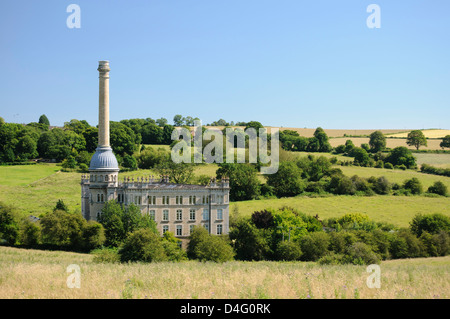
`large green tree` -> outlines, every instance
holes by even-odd
[[[259,195],[260,187],[260,183],[258,179],[258,174],[256,169],[253,165],[249,164],[227,163],[221,163],[216,173],[217,179],[221,179],[223,177],[228,177],[230,185],[230,201],[250,200],[255,198]]]
[[[370,138],[369,142],[370,150],[375,153],[383,150],[386,146],[386,138],[382,132],[380,131],[375,131],[370,134]]]
[[[294,196],[302,193],[305,187],[305,183],[302,179],[302,170],[293,162],[283,161],[285,162],[280,162],[278,171],[275,174],[267,175],[267,185],[272,186],[277,197],[285,197]]]
[[[440,147],[443,148],[450,148],[450,135],[446,135],[442,140],[441,144],[440,142]]]
[[[416,147],[417,151],[420,147],[421,146],[427,146],[427,140],[425,136],[421,130],[413,130],[408,134],[406,144],[407,142],[407,145]]]

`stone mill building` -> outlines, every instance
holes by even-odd
[[[126,206],[132,203],[139,206],[142,214],[147,214],[154,220],[161,235],[167,231],[171,231],[178,238],[185,242],[194,226],[203,226],[212,234],[227,234],[229,229],[229,182],[227,178],[216,182],[213,178],[207,186],[170,183],[167,176],[156,178],[151,176],[134,179],[126,178],[119,182],[119,166],[109,142],[109,75],[110,69],[108,61],[99,61],[99,103],[98,146],[90,162],[89,175],[83,175],[81,182],[81,204],[83,216],[88,220],[97,220],[105,203],[110,200],[114,200]]]

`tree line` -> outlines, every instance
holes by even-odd
[[[319,216],[309,216],[289,207],[257,211],[245,218],[235,211],[231,214],[229,235],[212,236],[201,226],[195,226],[189,238],[189,243],[186,251],[180,248],[179,241],[171,232],[167,232],[161,237],[153,220],[139,212],[138,208],[132,205],[126,208],[113,201],[108,202],[103,209],[99,222],[86,221],[79,212],[69,212],[62,201],[59,201],[53,211],[48,213],[36,222],[26,218],[19,219],[13,208],[0,203],[0,237],[4,244],[41,249],[57,249],[86,252],[91,252],[96,262],[148,262],[193,260],[222,262],[233,260],[315,261],[324,264],[371,264],[388,259],[444,256],[450,254],[450,218],[441,214],[415,215],[408,228],[398,228],[389,224],[370,220],[367,215],[356,213],[346,214],[340,217],[320,220]]]

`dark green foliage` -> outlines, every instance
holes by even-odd
[[[362,148],[354,147],[356,148],[353,148],[350,155],[353,157],[354,157],[354,163],[360,166],[364,166],[366,167],[370,166],[371,161],[370,160],[369,156],[366,150]]]
[[[299,260],[302,255],[302,252],[300,246],[298,242],[288,241],[282,241],[280,242],[279,242],[276,248],[276,259],[279,260],[288,261],[292,261]]]
[[[404,147],[395,147],[391,152],[386,158],[385,161],[385,168],[391,168],[386,166],[386,163],[390,163],[394,166],[400,165],[404,165],[408,168],[414,168],[416,165],[416,159],[412,154],[412,153],[408,148]]]
[[[254,225],[258,228],[262,228],[267,229],[272,227],[275,225],[274,220],[274,218],[271,212],[267,210],[262,210],[264,211],[257,211],[252,214],[251,219]]]
[[[102,246],[106,239],[105,237],[104,230],[103,226],[99,223],[91,220],[86,223],[82,231],[82,235],[83,241],[82,246],[85,251],[90,251],[99,247]]]
[[[123,262],[133,262],[137,261],[148,262],[155,262],[168,260],[162,243],[162,240],[159,236],[149,229],[139,229],[129,235],[125,240],[123,246],[119,250],[120,260]]]
[[[441,144],[440,142],[440,147],[443,148],[450,148],[450,135],[446,135],[442,140]]]
[[[256,169],[253,165],[248,164],[228,163],[221,163],[216,171],[216,175],[219,180],[223,177],[228,177],[230,186],[230,200],[233,201],[247,200],[254,199],[258,196],[260,192],[259,188],[260,184],[258,177],[258,173]]]
[[[14,245],[18,239],[19,231],[19,225],[16,218],[16,213],[13,207],[4,204],[4,203],[0,202],[0,238],[6,241],[10,245]]]
[[[410,223],[410,228],[413,233],[420,237],[423,232],[427,232],[431,234],[436,234],[442,231],[450,233],[450,218],[442,214],[437,213],[433,214],[424,215],[420,214],[416,215]]]
[[[346,254],[343,259],[343,263],[349,263],[357,265],[363,265],[378,264],[380,261],[377,255],[373,252],[369,246],[362,242],[356,242],[347,248]]]
[[[372,152],[378,152],[384,150],[384,149],[386,146],[386,138],[382,132],[380,131],[376,131],[372,133],[371,132],[369,142],[370,148]]]
[[[136,170],[138,167],[137,162],[135,158],[136,157],[130,156],[132,155],[125,154],[122,159],[122,166],[131,170]]]
[[[430,165],[426,164],[422,164],[421,168],[421,172],[429,174],[440,175],[450,177],[450,168],[442,168],[434,167]]]
[[[199,226],[200,227],[195,227],[190,237],[190,241],[188,245],[188,255],[190,259],[198,259],[201,261],[205,261],[224,262],[228,261],[233,260],[234,254],[233,249],[230,245],[226,236],[220,236],[210,235],[203,227]]]
[[[278,171],[274,174],[268,175],[267,178],[267,184],[273,187],[277,197],[283,197],[294,196],[302,193],[306,186],[302,179],[302,171],[295,163],[291,162],[280,162]]]
[[[48,245],[58,247],[63,249],[80,250],[84,250],[84,245],[83,232],[86,226],[86,220],[78,213],[71,213],[61,210],[55,210],[48,213],[42,217],[40,221],[41,227],[42,242]]]
[[[316,261],[327,254],[330,244],[330,237],[327,233],[323,232],[314,232],[310,233],[302,238],[300,243],[301,245],[301,251],[303,252],[302,259],[306,261]]]
[[[230,230],[229,237],[234,243],[234,247],[236,254],[236,258],[239,260],[261,260],[268,259],[271,253],[268,237],[272,234],[264,229],[259,229],[246,219],[239,219]]]
[[[40,116],[38,122],[38,123],[43,124],[50,125],[50,123],[48,119],[45,114],[44,114]]]
[[[19,240],[22,245],[29,247],[37,247],[40,242],[41,232],[40,228],[38,223],[30,221],[28,218],[25,218],[20,225],[19,236]]]
[[[417,195],[422,193],[423,192],[423,188],[421,183],[419,179],[414,177],[409,180],[406,180],[404,183],[403,188],[413,194]]]
[[[408,134],[406,144],[410,146],[414,146],[418,150],[420,146],[427,146],[427,140],[422,131],[418,130],[413,130]]]
[[[428,193],[432,193],[444,196],[446,196],[448,192],[447,187],[445,184],[440,181],[436,181],[433,185],[429,187],[427,191]]]

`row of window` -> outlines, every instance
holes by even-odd
[[[104,182],[102,181],[109,182],[109,181],[113,182],[117,181],[117,175],[116,175],[110,174],[112,175],[90,175],[90,181],[93,182]]]
[[[165,208],[162,212],[162,216],[161,220],[164,221],[169,221],[169,210]],[[197,213],[195,209],[190,209],[189,212],[189,221],[195,221]],[[183,219],[183,211],[182,209],[178,209],[177,211],[176,209],[176,221],[182,221]],[[209,210],[207,209],[203,209],[202,212],[202,220],[207,221],[205,220],[209,220]],[[221,209],[217,209],[217,213],[216,218],[218,220],[222,220],[223,218],[223,210]],[[149,215],[151,219],[156,220],[156,211],[154,210],[149,210]]]
[[[189,202],[190,205],[199,204],[209,204],[209,196],[207,195],[201,197],[202,201],[197,200],[197,196],[193,195],[194,196],[188,196]],[[131,196],[131,200],[134,204],[139,205],[142,203],[142,196],[136,195],[135,196]],[[161,198],[162,205],[170,205],[170,196],[163,195]],[[182,204],[187,204],[183,200],[183,196],[175,196],[175,204],[179,205]],[[148,202],[146,202],[150,205],[156,205],[156,196],[147,196]],[[226,196],[221,195],[217,195],[217,204],[224,204],[224,197],[226,201]],[[124,194],[118,194],[117,199],[118,202],[121,203],[125,202],[125,198]],[[216,196],[212,195],[211,202],[215,202],[215,197]]]
[[[176,225],[175,234],[177,236],[183,236],[183,225],[179,224],[180,225]],[[217,226],[216,224],[216,234],[219,235],[223,234],[223,226],[222,224],[218,224]],[[169,225],[163,225],[162,230],[163,235],[166,232],[170,230]],[[191,234],[195,225],[189,225],[189,235]],[[209,226],[208,224],[204,224],[203,227],[209,231]]]

